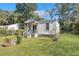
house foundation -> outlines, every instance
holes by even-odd
[[[39,36],[38,35],[37,33],[34,33],[34,36],[35,38]]]

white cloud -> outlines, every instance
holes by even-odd
[[[48,12],[44,11],[35,11],[35,13],[39,15],[39,16],[44,18],[44,17],[49,15]]]
[[[49,19],[51,19],[48,12],[46,11],[35,11],[36,14],[42,18]],[[54,16],[53,19],[58,19],[58,16]]]

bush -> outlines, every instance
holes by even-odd
[[[78,35],[79,35],[79,23],[76,23],[74,29],[74,33]]]
[[[10,43],[11,39],[9,38],[5,38],[5,42]]]
[[[14,35],[16,31],[14,30],[7,30],[6,35]]]
[[[17,36],[17,44],[20,44],[22,39],[20,36]]]
[[[19,29],[18,31],[17,29],[15,35],[17,33],[21,35],[23,35],[24,30],[23,29]]]
[[[6,31],[7,32],[5,29],[0,29],[0,36],[6,35]]]
[[[20,44],[22,40],[22,36],[21,31],[17,30],[19,31],[16,32],[17,44]]]
[[[5,38],[5,42],[1,45],[4,47],[8,47],[11,46],[11,39],[9,38]]]
[[[0,36],[5,36],[12,35],[16,32],[13,30],[12,30],[0,29]]]

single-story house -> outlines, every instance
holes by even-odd
[[[9,25],[1,26],[0,27],[1,28],[9,30],[18,30],[20,28],[20,24],[13,24]]]
[[[20,24],[10,24],[12,25],[7,25],[7,29],[10,30],[18,30],[20,26],[18,25]]]
[[[59,32],[60,27],[58,21],[48,20],[39,20],[41,21],[32,20],[28,19],[30,20],[25,21],[25,23],[27,26],[28,30],[27,30],[22,34],[27,37],[35,36],[36,37],[40,35],[51,35],[56,33],[60,33]]]

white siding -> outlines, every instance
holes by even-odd
[[[8,30],[18,30],[19,28],[19,24],[13,24],[9,25],[1,26],[0,27],[1,28]]]
[[[60,32],[60,27],[58,22],[52,22],[54,23],[49,23],[49,30],[46,30],[46,23],[38,23],[37,28],[37,33],[40,34],[46,34],[44,35],[48,34],[46,35],[58,33]]]
[[[49,31],[52,31],[53,27],[53,23],[49,23]]]
[[[58,22],[56,20],[53,24],[53,29],[54,29],[56,34],[60,32],[60,26]]]
[[[42,34],[45,30],[45,24],[38,24],[37,26],[37,30],[38,34]]]
[[[19,24],[11,24],[13,25],[8,25],[7,28],[9,30],[18,30],[19,28]]]
[[[41,23],[37,25],[37,33],[40,34],[51,34],[50,29],[51,28],[49,24],[49,30],[50,31],[46,30],[46,23],[41,24],[43,23]]]

